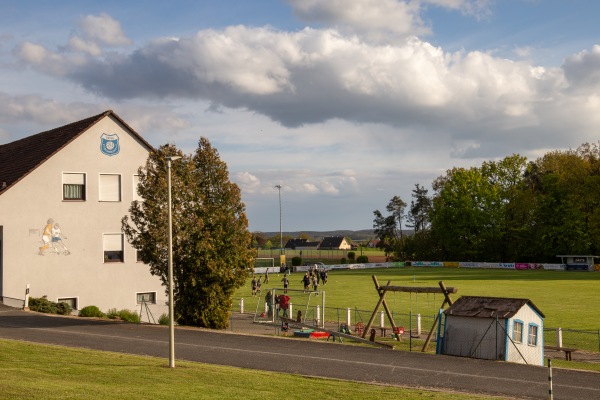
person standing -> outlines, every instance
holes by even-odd
[[[269,279],[269,272],[268,267],[265,273],[265,278],[264,282],[265,284],[268,283]]]
[[[284,293],[287,293],[289,283],[289,279],[288,279],[287,275],[284,275],[283,279],[281,280],[283,283]]]
[[[256,295],[257,291],[257,281],[255,276],[254,275],[251,283],[252,293],[253,298]]]

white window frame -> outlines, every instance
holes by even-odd
[[[118,202],[122,201],[122,181],[121,174],[109,173],[100,173],[98,178],[99,202]]]
[[[86,201],[87,195],[87,178],[86,173],[82,172],[62,172],[62,200],[72,202],[82,201]],[[65,195],[66,185],[76,185],[81,187],[81,196],[76,198],[72,197],[66,197]]]
[[[519,320],[514,320],[513,323],[513,342],[518,343],[523,343],[523,336],[524,332],[523,331],[524,325],[523,321]],[[520,326],[520,330],[516,330],[517,326]]]
[[[70,305],[73,310],[78,310],[78,297],[61,297],[57,299],[57,303],[64,302],[65,302]]]
[[[116,263],[125,263],[124,248],[124,235],[121,233],[104,233],[102,237],[103,259],[105,264]],[[114,256],[115,253],[120,253],[121,258],[113,258],[110,256]],[[120,240],[120,246],[118,245]],[[108,253],[113,253],[113,254],[106,254]]]
[[[150,292],[140,292],[136,293],[136,304],[142,304],[143,300],[146,304],[156,304],[157,302],[157,293],[154,291]],[[144,299],[148,294],[150,298],[147,300]]]
[[[539,328],[537,324],[531,323],[529,324],[528,325],[528,333],[527,331],[528,337],[528,345],[534,347],[538,346],[539,339],[538,338],[539,332]],[[532,331],[536,331],[533,334]]]

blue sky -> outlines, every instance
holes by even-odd
[[[126,1],[100,1],[24,2],[0,1],[0,145],[111,109],[156,147],[171,142],[189,153],[195,149],[200,135],[208,138],[228,165],[231,179],[241,187],[251,231],[279,231],[278,184],[282,185],[283,230],[288,231],[372,228],[373,210],[382,210],[395,194],[409,203],[416,183],[430,190],[432,181],[450,168],[476,166],[517,153],[533,160],[551,150],[575,148],[586,142],[597,142],[600,123],[600,32],[597,28],[600,2],[593,0],[327,0]]]

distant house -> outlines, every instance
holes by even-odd
[[[544,365],[544,354],[543,331],[544,315],[529,299],[468,296],[462,296],[450,307],[444,311],[444,319],[442,328],[438,334],[438,344],[437,353],[442,354],[492,360],[497,360],[537,365]]]
[[[351,246],[345,238],[341,236],[332,236],[330,237],[325,237],[321,242],[319,248],[321,250],[350,250]]]
[[[316,241],[308,241],[308,239],[297,238],[295,239],[289,239],[285,246],[286,249],[301,250],[314,250],[318,249],[320,242]]]
[[[381,240],[377,239],[372,239],[367,243],[367,247],[370,248],[377,248],[381,242]]]

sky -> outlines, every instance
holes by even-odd
[[[227,164],[231,180],[240,186],[251,231],[278,232],[280,224],[280,194],[282,231],[360,230],[373,228],[373,210],[383,211],[393,195],[410,204],[415,184],[432,191],[431,182],[453,167],[474,167],[518,153],[532,161],[550,151],[573,149],[599,140],[600,114],[600,1],[590,0],[243,0],[149,2],[136,0],[20,1],[0,0],[0,145],[111,109],[155,147],[171,142],[187,153],[195,151],[200,137],[207,137]]]

